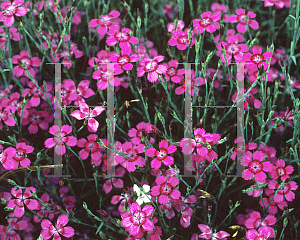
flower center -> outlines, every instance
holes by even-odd
[[[148,62],[146,65],[146,67],[147,71],[151,72],[156,70],[158,65],[156,61],[150,61],[152,62]]]

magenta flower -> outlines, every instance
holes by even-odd
[[[1,154],[0,152],[0,161],[4,168],[7,169],[13,169],[13,168],[12,164],[11,164],[13,160],[12,159],[16,154],[16,149],[11,147],[6,148]]]
[[[113,46],[117,44],[119,41],[119,45],[121,49],[126,48],[131,48],[130,42],[132,44],[138,44],[139,42],[138,38],[131,36],[130,35],[131,30],[128,28],[123,28],[121,32],[119,30],[119,26],[117,25],[113,26],[107,34],[112,36],[107,37],[106,44],[109,46]]]
[[[37,57],[30,58],[30,55],[28,51],[24,50],[20,52],[20,55],[16,55],[12,57],[12,63],[15,64],[19,64],[13,68],[13,72],[17,78],[18,77],[22,76],[25,72],[25,76],[28,78],[29,78],[26,68],[23,68],[19,62],[18,60],[19,60],[25,64],[28,70],[31,74],[34,79],[36,74],[33,68],[31,67],[39,67],[41,63],[41,59]]]
[[[156,127],[155,126],[148,123],[142,122],[141,122],[136,125],[136,129],[134,128],[130,129],[128,132],[128,136],[132,138],[131,141],[133,143],[136,145],[139,145],[141,143],[142,135],[142,131],[144,131],[146,135],[149,133],[156,133],[157,131]]]
[[[248,52],[243,55],[243,60],[248,63],[246,63],[247,68],[257,68],[259,69],[262,64],[264,65],[264,69],[267,69],[268,67],[268,63],[265,61],[268,60],[272,55],[272,53],[268,51],[263,54],[262,53],[262,49],[258,46],[257,45],[252,48],[253,55],[249,52]]]
[[[183,79],[183,74],[185,73],[185,69],[180,69],[176,70],[176,69],[178,66],[178,61],[176,60],[170,60],[168,63],[168,65],[164,64],[163,65],[167,67],[167,71],[164,74],[168,82],[170,79],[175,83],[179,83],[181,79],[182,77]]]
[[[297,183],[294,181],[288,181],[287,184],[281,187],[280,188],[280,184],[274,180],[271,180],[268,184],[268,186],[269,188],[275,190],[273,191],[277,191],[277,189],[279,189],[277,193],[274,198],[275,203],[276,202],[280,202],[284,200],[284,198],[288,201],[293,201],[295,198],[295,193],[291,191],[294,190],[296,190],[298,187]]]
[[[27,158],[27,154],[33,152],[34,148],[33,147],[28,145],[24,142],[21,142],[16,145],[16,155],[12,157],[9,161],[11,162],[9,163],[8,163],[12,168],[10,169],[17,169],[19,166],[19,162],[22,167],[26,168],[30,166],[31,161]]]
[[[182,20],[178,20],[176,30],[175,29],[175,24],[172,22],[167,25],[167,28],[168,32],[172,33],[172,34],[176,31],[182,30],[183,29],[185,24],[184,23]]]
[[[269,228],[266,226],[264,226],[260,228],[259,227],[258,231],[254,229],[250,230],[247,231],[246,235],[247,239],[251,240],[255,240],[259,239],[261,240],[265,240],[269,239],[269,238],[271,234]]]
[[[105,109],[105,107],[100,106],[96,106],[93,110],[85,103],[83,103],[79,106],[80,110],[76,110],[71,113],[70,115],[78,120],[86,119],[88,122],[88,131],[91,132],[96,132],[99,126],[99,123],[92,117],[95,117],[101,114]]]
[[[138,69],[137,74],[138,77],[142,77],[146,72],[148,73],[147,78],[150,82],[156,82],[160,74],[166,73],[167,69],[167,67],[163,65],[158,65],[158,63],[164,60],[164,56],[160,55],[151,59],[148,57],[143,58],[139,65]]]
[[[19,7],[23,4],[24,0],[14,0],[11,4],[11,1],[8,1],[1,3],[0,8],[4,9],[4,11],[0,12],[0,22],[4,20],[4,24],[6,27],[10,27],[14,22],[14,15],[20,17],[27,14],[27,9],[24,7]]]
[[[236,36],[232,36],[227,38],[227,42],[224,42],[222,41],[218,43],[217,48],[220,52],[216,55],[220,55],[221,52],[222,53],[221,44],[225,48],[225,56],[222,54],[221,54],[221,58],[224,63],[226,63],[226,61],[225,57],[226,56],[227,60],[227,63],[230,64],[232,60],[232,56],[236,60],[234,61],[239,62],[243,60],[243,54],[248,51],[248,47],[244,44],[238,44],[239,40]]]
[[[264,206],[261,199],[259,203],[261,207],[270,205],[268,209],[268,213],[275,215],[278,211],[277,207],[283,210],[283,208],[288,206],[287,202],[285,201],[276,201],[273,199],[274,193],[275,193],[273,189],[266,188],[265,193],[268,197],[269,198],[263,198]]]
[[[132,70],[133,66],[130,62],[136,62],[139,60],[139,56],[137,54],[133,54],[130,56],[129,56],[131,53],[131,48],[124,48],[120,50],[122,51],[121,52],[122,56],[121,56],[117,53],[112,54],[110,58],[110,61],[113,62],[117,62],[123,69],[127,71]]]
[[[273,170],[273,166],[269,161],[263,162],[264,160],[264,154],[260,151],[256,151],[252,154],[250,151],[249,155],[244,156],[243,160],[241,161],[241,165],[248,167],[248,169],[246,169],[242,172],[242,176],[245,180],[249,180],[254,179],[258,182],[262,183],[261,182],[265,181],[266,177],[267,177],[265,173],[266,172],[270,172]]]
[[[113,178],[108,177],[104,177],[103,179],[107,179],[105,183],[103,185],[103,189],[106,194],[110,193],[112,189],[112,186],[116,187],[114,188],[119,188],[123,189],[124,184],[123,180],[118,178],[112,177]],[[115,176],[119,176],[120,177],[124,176],[124,175],[126,171],[123,167],[119,167],[115,170],[114,174]]]
[[[262,0],[260,1],[264,1],[264,7],[268,7],[276,5],[279,9],[283,8],[284,6],[284,2],[280,0]]]
[[[294,171],[294,170],[293,166],[289,165],[285,167],[285,161],[281,159],[280,159],[276,161],[276,166],[273,167],[273,171],[270,172],[272,179],[276,180],[279,177],[281,177],[281,181],[282,181],[290,177],[289,175]]]
[[[1,120],[3,120],[4,123],[8,126],[15,126],[16,124],[16,123],[13,117],[10,112],[10,108],[9,107],[3,108],[2,103],[0,103],[0,129],[2,129],[3,125]]]
[[[212,33],[216,31],[216,29],[215,25],[212,24],[215,23],[219,21],[221,17],[219,14],[213,14],[209,11],[201,14],[201,18],[204,20],[196,19],[193,20],[194,33],[197,33],[202,34],[204,30],[204,28],[207,32]]]
[[[3,240],[5,235],[7,240],[21,240],[21,238],[17,233],[16,231],[23,230],[27,228],[28,226],[28,224],[26,220],[20,220],[16,218],[15,217],[13,213],[8,214],[9,217],[11,217],[7,219],[9,226],[5,227],[7,226],[0,225],[0,239]]]
[[[142,230],[147,231],[152,231],[154,227],[154,223],[150,219],[152,214],[154,210],[153,206],[149,205],[144,206],[142,210],[138,203],[132,203],[129,207],[129,211],[122,212],[121,215],[122,218],[121,223],[132,236],[140,234]]]
[[[130,142],[126,142],[124,143],[123,143],[121,148],[122,149],[118,150],[124,153],[129,157],[128,159],[120,155],[116,156],[115,159],[116,163],[119,164],[120,164],[130,172],[134,172],[136,169],[136,165],[138,165],[140,167],[144,167],[146,163],[146,160],[137,154],[142,153],[144,153],[144,144],[140,144],[137,146],[133,144]]]
[[[281,62],[280,57],[285,61],[289,61],[289,58],[284,55],[285,53],[286,55],[286,51],[282,49],[278,49],[278,47],[273,53],[271,60],[271,63],[270,64],[272,65],[276,63],[277,61],[280,66]]]
[[[237,9],[236,11],[237,15],[231,14],[228,19],[228,21],[232,23],[236,23],[239,22],[239,25],[238,23],[237,28],[238,32],[243,33],[247,31],[246,27],[247,25],[246,21],[245,20],[246,16],[245,9]],[[259,25],[257,21],[250,19],[251,18],[255,18],[256,16],[256,14],[250,11],[248,11],[247,16],[248,20],[247,21],[249,26],[254,29],[258,29]]]
[[[14,209],[14,213],[16,217],[21,217],[24,215],[25,211],[24,205],[26,205],[30,210],[34,210],[38,209],[38,201],[34,199],[32,199],[28,198],[32,196],[32,195],[30,191],[36,192],[36,189],[33,187],[27,187],[23,195],[22,190],[22,189],[15,190],[15,188],[13,188],[11,189],[11,193],[15,198],[16,199],[11,199],[6,207]]]
[[[89,27],[93,28],[98,26],[97,31],[99,35],[104,35],[107,33],[108,29],[115,25],[116,23],[113,22],[112,19],[117,18],[119,17],[120,13],[120,12],[112,10],[108,15],[104,15],[100,16],[100,19],[94,19],[90,20],[89,25]]]
[[[27,83],[29,88],[25,88],[22,93],[22,97],[25,97],[28,93],[28,97],[31,97],[29,101],[30,101],[32,107],[36,107],[40,105],[40,97],[45,100],[47,98],[51,99],[52,97],[52,95],[48,92],[51,91],[53,87],[53,83],[51,82],[46,82],[46,90],[45,90],[43,85],[39,87],[42,91],[38,90],[40,89],[35,85],[35,83],[31,81]],[[43,92],[47,93],[46,94],[46,96],[44,96]]]
[[[175,31],[170,39],[169,38],[168,44],[171,46],[175,46],[180,50],[185,50],[189,45],[190,41],[188,35],[189,28],[188,30],[188,28],[183,31],[181,30]],[[193,45],[196,42],[194,37],[192,37],[192,43]],[[192,36],[194,35],[194,32],[192,32]]]
[[[109,51],[103,50],[102,50],[97,53],[97,57],[93,57],[90,59],[88,61],[89,66],[91,66],[93,68],[100,69],[102,65],[109,63],[111,63],[110,58],[115,52],[113,51],[107,52]]]
[[[218,240],[216,239],[225,240],[228,238],[225,238],[231,235],[224,231],[215,232],[217,231],[215,229],[214,233],[213,233],[210,227],[206,225],[202,224],[198,224],[198,228],[203,232],[197,237],[204,239],[211,239]]]
[[[101,147],[96,141],[98,136],[95,134],[89,134],[91,135],[87,136],[87,140],[84,138],[79,139],[77,145],[78,147],[85,148],[79,151],[79,156],[82,160],[86,160],[88,157],[90,152],[91,154],[91,159],[95,161],[102,157],[100,151]]]
[[[160,176],[157,177],[155,181],[157,185],[158,186],[153,186],[151,190],[151,195],[155,197],[159,195],[159,199],[158,200],[160,204],[167,204],[169,200],[169,198],[176,199],[178,199],[181,195],[180,191],[175,189],[179,183],[179,179],[176,177],[172,177],[167,181],[165,177],[160,175]]]
[[[71,227],[64,227],[68,222],[68,216],[64,214],[58,217],[56,225],[54,227],[53,225],[48,219],[44,219],[41,223],[42,230],[40,234],[43,238],[44,239],[50,239],[53,235],[53,239],[61,240],[60,234],[61,235],[64,237],[71,238],[75,233],[73,228]]]
[[[152,147],[146,149],[145,154],[149,157],[155,157],[151,162],[151,168],[158,169],[161,167],[161,164],[163,161],[164,165],[169,166],[173,164],[174,162],[174,158],[167,155],[176,151],[176,147],[173,145],[167,146],[169,145],[167,141],[163,139],[163,140],[160,141],[159,146],[159,151]]]
[[[53,125],[53,126],[49,128],[49,133],[51,133],[55,137],[46,139],[45,144],[44,142],[45,147],[50,148],[51,148],[55,147],[55,151],[57,154],[58,155],[63,155],[66,151],[65,144],[69,145],[70,146],[74,146],[77,144],[77,140],[76,137],[70,136],[65,136],[72,132],[72,127],[68,125],[63,125],[60,130],[59,126],[55,125]]]
[[[45,111],[37,111],[36,108],[30,108],[28,112],[28,116],[26,117],[23,116],[22,126],[23,125],[28,125],[29,123],[28,132],[31,134],[36,134],[38,131],[38,126],[43,130],[47,130],[49,127],[49,119],[48,121],[47,118],[49,116],[47,112]],[[52,122],[53,119],[50,120]]]
[[[261,101],[260,101],[252,96],[257,93],[258,93],[258,90],[256,88],[252,88],[248,94],[246,95],[244,95],[244,107],[245,111],[248,111],[248,105],[252,108],[260,108],[262,105]],[[233,102],[241,100],[239,99],[241,98],[237,96],[237,92],[232,96],[232,100]],[[240,89],[240,91],[243,95],[244,94],[249,90],[246,91],[246,89]]]

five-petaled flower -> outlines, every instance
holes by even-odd
[[[20,55],[16,55],[12,57],[12,63],[15,64],[19,64],[13,68],[13,73],[14,73],[16,77],[21,77],[24,73],[26,77],[29,78],[26,68],[22,66],[19,62],[20,61],[25,65],[32,76],[34,79],[36,73],[32,67],[39,67],[41,63],[41,59],[37,57],[30,58],[30,55],[28,51],[24,50],[20,52]]]
[[[16,217],[21,217],[24,215],[25,211],[24,205],[26,205],[30,210],[34,210],[38,209],[38,201],[34,199],[32,199],[28,198],[32,196],[32,195],[30,191],[36,192],[36,189],[33,187],[27,187],[23,195],[22,190],[22,189],[15,190],[15,188],[13,188],[11,189],[11,193],[15,198],[10,200],[7,206],[8,208],[12,208],[14,209],[14,213]]]
[[[58,240],[62,239],[61,238],[60,235],[62,235],[64,237],[71,238],[75,233],[73,228],[68,226],[69,227],[65,227],[68,222],[68,216],[64,214],[58,217],[57,222],[54,227],[53,225],[48,219],[44,219],[41,223],[42,230],[41,233],[40,233],[44,240],[45,239],[50,239],[53,235],[53,239]]]
[[[125,211],[121,213],[122,220],[121,223],[131,235],[135,236],[136,235],[140,235],[142,231],[142,230],[147,231],[152,231],[154,227],[154,223],[150,219],[152,214],[154,210],[153,206],[149,205],[144,206],[142,210],[141,209],[140,205],[137,203],[132,203],[129,207],[129,211]]]
[[[246,21],[246,16],[245,9],[237,9],[236,11],[237,15],[231,14],[228,19],[229,22],[231,23],[235,23],[239,22],[239,25],[238,23],[237,28],[238,32],[243,33],[247,31],[246,27],[248,22],[248,24],[249,26],[254,29],[258,29],[259,25],[258,22],[249,18],[255,18],[256,16],[256,14],[250,11],[248,11],[247,16],[247,24]]]
[[[213,14],[209,11],[201,14],[201,18],[204,20],[196,19],[193,20],[194,33],[197,33],[202,34],[204,30],[204,28],[207,32],[212,33],[216,31],[216,29],[215,25],[212,24],[215,23],[219,21],[221,17],[219,14]]]
[[[217,231],[215,229],[214,234],[212,230],[209,226],[202,224],[198,224],[198,228],[203,232],[197,237],[199,238],[206,239],[210,239],[217,240],[217,239],[224,240],[228,238],[225,238],[231,235],[224,231],[215,232]]]
[[[14,15],[20,17],[27,14],[27,10],[26,7],[19,7],[23,4],[24,0],[14,0],[13,2],[9,1],[8,1],[1,3],[0,8],[4,9],[4,11],[0,12],[0,22],[4,20],[4,24],[6,27],[10,27],[14,23],[15,19],[14,20]]]
[[[138,44],[139,42],[138,38],[130,35],[131,30],[128,28],[123,28],[122,31],[119,31],[119,27],[120,26],[116,25],[109,30],[108,35],[110,35],[111,36],[107,37],[106,44],[109,46],[113,46],[117,44],[119,41],[119,46],[121,49],[126,48],[131,48],[130,42],[132,44]]]
[[[176,147],[173,145],[167,146],[169,145],[167,141],[164,139],[160,141],[159,146],[159,150],[154,149],[156,148],[151,147],[147,149],[146,148],[145,154],[149,157],[155,157],[151,162],[151,168],[158,169],[161,167],[161,164],[163,161],[164,165],[169,166],[173,164],[174,162],[174,158],[167,155],[176,151]]]
[[[53,126],[49,128],[49,133],[51,133],[55,137],[46,139],[45,143],[45,147],[49,148],[53,148],[55,145],[55,151],[57,154],[58,155],[63,155],[66,151],[65,144],[69,145],[70,146],[74,146],[77,144],[77,140],[76,137],[70,136],[65,136],[72,132],[72,127],[68,125],[63,125],[60,130],[60,127],[56,125],[53,125]]]
[[[107,33],[108,29],[115,25],[116,23],[113,22],[112,19],[118,18],[120,14],[120,12],[112,10],[108,15],[104,15],[100,16],[100,19],[94,19],[90,20],[89,25],[89,27],[93,28],[98,26],[97,31],[99,35],[104,35]]]
[[[139,56],[136,54],[132,54],[130,57],[131,52],[131,48],[125,48],[121,49],[121,51],[122,56],[121,56],[117,53],[113,53],[110,58],[110,61],[113,62],[117,62],[123,69],[127,71],[132,70],[133,66],[130,62],[136,62],[139,60]]]
[[[267,69],[269,65],[268,64],[266,61],[267,60],[272,56],[272,52],[270,52],[268,51],[263,54],[262,53],[262,48],[256,45],[252,49],[253,54],[252,54],[249,52],[248,52],[243,55],[243,59],[246,63],[247,68],[252,69],[259,69],[262,64],[264,65],[264,69]]]
[[[158,196],[159,196],[158,202],[161,204],[167,204],[169,200],[170,196],[173,199],[179,199],[179,198],[181,195],[180,191],[175,189],[176,187],[179,183],[179,179],[176,177],[172,177],[167,181],[165,177],[163,176],[158,176],[155,181],[157,185],[158,186],[153,186],[151,190],[151,195],[155,197]]]

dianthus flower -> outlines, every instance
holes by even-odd
[[[281,181],[282,181],[290,177],[289,175],[294,171],[294,170],[293,166],[289,165],[285,167],[285,161],[281,159],[278,159],[275,164],[276,166],[273,167],[273,171],[270,172],[272,178],[275,180],[279,177],[281,177]]]
[[[207,239],[211,239],[215,240],[219,239],[221,240],[225,240],[228,238],[225,238],[231,235],[224,231],[215,232],[217,231],[215,230],[213,234],[213,232],[209,226],[202,224],[198,224],[198,228],[203,232],[198,236],[198,238]]]
[[[264,227],[259,228],[258,231],[254,229],[249,230],[246,232],[246,236],[248,240],[257,240],[257,239],[261,240],[265,240],[269,239],[269,238],[271,234],[269,228],[266,226],[262,226]]]
[[[219,21],[221,17],[219,14],[213,14],[209,11],[201,14],[201,18],[204,20],[198,19],[194,19],[193,21],[194,33],[197,33],[202,34],[204,30],[204,28],[207,32],[212,33],[216,31],[216,27],[212,24]]]
[[[250,151],[249,155],[244,156],[242,162],[241,160],[241,165],[245,166],[250,168],[243,170],[242,175],[245,180],[249,180],[254,179],[258,182],[262,182],[265,181],[266,177],[267,177],[265,173],[265,172],[269,172],[273,170],[272,165],[269,161],[264,161],[264,154],[260,151],[256,151],[252,154]]]
[[[169,200],[169,198],[176,199],[178,199],[181,195],[180,191],[179,191],[175,189],[179,183],[179,179],[176,177],[172,177],[167,181],[165,177],[163,176],[158,176],[155,181],[157,185],[158,186],[153,186],[151,190],[151,195],[155,197],[158,196],[159,196],[158,202],[161,204],[167,204]]]
[[[107,37],[106,44],[109,46],[113,46],[117,44],[119,41],[119,46],[121,49],[126,48],[131,48],[130,42],[132,44],[138,44],[139,42],[138,38],[130,35],[131,30],[128,28],[123,28],[122,31],[119,31],[119,26],[117,25],[113,26],[108,33],[109,37]]]
[[[283,8],[284,6],[284,2],[280,0],[262,0],[260,1],[264,1],[264,7],[268,7],[276,5],[279,9]]]
[[[2,119],[4,123],[8,126],[15,126],[16,124],[16,123],[12,115],[11,114],[10,109],[8,107],[4,108],[3,107],[1,102],[0,107],[0,128],[1,130],[3,126],[2,121]]]
[[[182,77],[183,79],[183,74],[185,73],[185,69],[180,69],[176,70],[176,67],[177,69],[179,63],[178,62],[177,60],[170,60],[168,63],[168,65],[164,64],[163,65],[167,67],[167,71],[164,74],[168,82],[171,78],[171,81],[175,83],[179,83],[181,79]]]
[[[281,184],[274,180],[272,180],[268,183],[268,187],[276,191],[278,190],[278,191],[274,198],[274,201],[279,202],[283,201],[284,199],[284,198],[288,201],[293,201],[295,198],[295,193],[291,191],[294,190],[296,190],[298,187],[297,183],[294,181],[288,181],[287,183],[280,187]]]
[[[148,231],[152,231],[154,227],[154,223],[150,219],[152,214],[154,210],[153,206],[149,205],[144,206],[142,210],[141,209],[140,205],[137,203],[132,203],[129,207],[129,211],[125,211],[121,213],[122,220],[121,221],[122,226],[124,226],[126,231],[128,231],[132,236],[139,235],[143,231],[141,230]]]
[[[168,44],[171,46],[175,46],[180,50],[184,50],[188,47],[190,42],[188,34],[189,29],[188,28],[184,30],[185,31],[179,30],[175,31],[170,39],[169,38]],[[192,37],[192,45],[193,43],[194,45],[196,41],[194,37]],[[192,32],[192,36],[194,35],[194,32]]]
[[[21,77],[24,73],[26,77],[29,78],[26,68],[22,67],[22,65],[18,62],[20,61],[25,64],[32,77],[35,78],[35,70],[31,67],[39,67],[41,63],[41,59],[37,57],[34,57],[30,58],[30,55],[28,51],[25,50],[20,52],[20,55],[16,55],[12,57],[12,63],[15,64],[19,64],[13,68],[13,73],[14,73],[16,77]]]
[[[10,27],[14,23],[15,19],[14,20],[14,15],[20,17],[27,14],[27,9],[24,7],[19,7],[23,4],[24,0],[16,0],[12,1],[14,2],[8,1],[1,3],[0,8],[4,9],[4,11],[0,12],[0,22],[4,20],[4,24],[6,27]]]
[[[79,156],[82,160],[86,160],[88,157],[90,152],[91,154],[91,161],[95,161],[101,158],[101,156],[100,149],[102,148],[96,141],[98,136],[95,134],[89,134],[91,135],[87,136],[87,140],[84,138],[79,139],[77,145],[79,147],[83,148],[83,149],[79,151]]]
[[[27,154],[33,152],[34,148],[31,146],[25,144],[27,143],[23,142],[21,142],[16,145],[16,155],[12,157],[9,161],[11,162],[7,164],[11,165],[11,169],[17,169],[19,166],[19,162],[22,167],[26,168],[30,166],[31,161],[27,158]]]
[[[120,50],[122,51],[121,52],[122,56],[117,53],[113,53],[110,58],[110,61],[113,62],[117,62],[123,69],[127,71],[132,70],[133,66],[131,63],[132,62],[136,62],[139,60],[139,56],[136,54],[129,55],[131,54],[131,48],[124,48]]]
[[[23,116],[22,126],[23,125],[28,125],[29,123],[28,132],[31,134],[36,134],[38,131],[38,126],[43,130],[47,130],[49,127],[49,122],[48,113],[45,111],[37,111],[36,108],[30,108],[28,111],[28,116],[26,117]],[[53,119],[50,120],[50,121],[51,122]]]
[[[162,65],[158,65],[158,63],[164,60],[164,56],[160,55],[151,59],[148,57],[143,58],[139,65],[138,69],[137,74],[138,77],[142,77],[147,71],[147,79],[151,82],[156,82],[159,76],[159,74],[163,74],[166,73],[167,69],[167,67],[161,64]]]
[[[246,20],[246,16],[245,9],[237,9],[236,11],[237,15],[231,14],[228,19],[229,22],[231,23],[235,23],[239,22],[239,25],[238,23],[237,28],[238,32],[243,33],[247,31],[246,27],[247,25]],[[249,26],[254,29],[258,29],[259,25],[258,22],[249,18],[255,18],[256,16],[256,14],[250,11],[248,11],[247,16],[247,21]]]
[[[113,22],[112,19],[118,18],[120,14],[120,12],[112,10],[108,15],[104,15],[100,16],[100,19],[91,19],[89,23],[89,27],[94,28],[92,27],[97,27],[97,31],[99,35],[105,35],[110,28],[116,24],[116,23]]]
[[[65,136],[68,134],[72,132],[72,127],[68,125],[63,125],[60,130],[59,126],[55,125],[53,125],[53,126],[49,128],[49,133],[51,133],[55,137],[46,139],[45,144],[44,142],[45,147],[50,148],[51,148],[55,147],[55,151],[57,154],[58,155],[63,155],[66,151],[65,144],[69,145],[70,146],[74,146],[77,144],[77,140],[76,137],[72,136]]]
[[[61,235],[64,237],[71,238],[75,233],[73,228],[71,227],[65,227],[65,226],[68,222],[68,216],[64,214],[59,216],[55,225],[55,227],[48,219],[44,219],[41,223],[42,230],[40,234],[43,238],[44,239],[50,239],[53,235],[53,239],[61,239]]]
[[[272,52],[270,52],[268,51],[263,54],[262,53],[262,49],[258,46],[257,45],[252,48],[253,55],[250,52],[244,53],[243,57],[243,61],[247,62],[246,63],[247,68],[255,68],[259,69],[262,64],[264,65],[264,69],[267,69],[269,65],[268,64],[266,61],[267,60],[272,56]]]
[[[15,188],[13,188],[11,189],[11,193],[15,198],[10,200],[7,206],[9,208],[10,208],[14,209],[14,213],[16,217],[21,217],[24,215],[25,211],[24,205],[25,205],[31,210],[36,210],[38,207],[38,201],[34,199],[32,199],[28,198],[32,196],[32,195],[30,191],[36,192],[36,189],[33,187],[27,187],[23,195],[22,190],[22,189],[15,190]]]
[[[0,152],[0,161],[4,168],[7,169],[13,169],[13,165],[10,163],[12,163],[12,159],[16,154],[16,149],[12,147],[10,147],[6,148],[1,154]]]
[[[169,166],[173,164],[174,162],[174,158],[167,155],[176,151],[176,147],[173,145],[169,145],[167,141],[163,139],[163,140],[160,141],[159,146],[159,150],[154,149],[156,148],[151,147],[147,149],[146,148],[145,154],[149,157],[155,157],[151,162],[151,168],[158,169],[161,167],[161,164],[163,161],[164,165]]]

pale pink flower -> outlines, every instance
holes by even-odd
[[[116,24],[111,20],[117,18],[120,16],[120,12],[112,10],[108,15],[104,15],[100,16],[100,19],[91,19],[88,26],[92,28],[97,27],[97,31],[99,35],[105,35],[110,28]]]
[[[212,239],[216,240],[218,239],[223,240],[227,240],[227,238],[225,238],[230,236],[231,235],[224,231],[215,232],[217,231],[215,230],[213,234],[213,232],[209,226],[202,224],[198,224],[198,228],[200,229],[202,233],[198,236],[198,238],[207,239]]]
[[[160,74],[166,73],[167,69],[167,67],[163,65],[158,65],[158,63],[164,60],[164,56],[160,55],[151,59],[148,57],[143,58],[139,65],[138,69],[137,74],[138,77],[142,77],[146,72],[148,73],[147,78],[150,82],[156,82]]]
[[[41,223],[42,230],[40,234],[43,238],[44,239],[50,239],[53,235],[53,239],[61,240],[60,234],[61,235],[64,237],[71,238],[75,233],[73,228],[71,227],[65,227],[68,222],[68,216],[64,214],[59,216],[55,225],[55,227],[48,219],[44,219]]]
[[[237,15],[231,14],[228,19],[229,22],[231,23],[235,23],[239,22],[239,25],[238,23],[237,28],[238,32],[243,33],[247,31],[246,26],[247,25],[246,20],[245,22],[246,16],[245,9],[237,9],[236,11]],[[255,18],[256,16],[256,14],[250,11],[248,11],[247,16],[247,21],[249,26],[254,29],[258,29],[259,25],[258,22],[250,18]]]
[[[30,58],[30,55],[28,51],[24,50],[20,52],[20,55],[16,55],[12,57],[12,63],[15,64],[19,64],[13,68],[13,73],[14,73],[16,77],[21,77],[24,73],[26,77],[29,78],[29,76],[27,73],[27,72],[26,68],[23,68],[19,62],[20,61],[25,64],[28,70],[34,79],[36,73],[34,69],[31,67],[39,67],[41,63],[41,59],[37,57],[34,57]]]
[[[86,12],[78,11],[76,5],[74,9],[75,13],[73,14],[72,23],[77,25],[77,24],[81,23],[81,15],[84,15],[85,13]],[[59,23],[61,23],[65,21],[66,14],[69,10],[71,7],[69,6],[64,7],[66,8],[61,8],[59,11],[61,12],[63,20],[62,18],[61,20],[59,13],[58,15]]]
[[[9,30],[10,38],[11,40],[15,41],[19,41],[20,39],[20,33],[19,33],[17,28],[12,27],[11,26]],[[7,50],[8,48],[8,42],[6,38],[6,34],[3,28],[1,26],[0,29],[0,47],[4,50],[5,45],[4,45],[6,40]],[[23,38],[23,35],[21,35],[21,38]]]
[[[78,120],[86,119],[88,122],[88,131],[91,132],[95,132],[98,130],[99,124],[94,118],[95,117],[101,114],[105,109],[105,107],[100,106],[96,106],[96,107],[92,109],[85,103],[83,103],[79,106],[80,110],[76,110],[71,113],[70,115]]]
[[[283,54],[286,54],[286,51],[282,49],[277,48],[273,53],[271,60],[271,63],[270,64],[272,65],[276,63],[277,61],[280,66],[281,64],[280,56],[284,61],[289,61],[289,58]]]
[[[9,208],[10,208],[14,209],[14,213],[16,217],[21,217],[24,215],[25,211],[24,205],[25,205],[31,210],[36,210],[38,207],[38,201],[34,199],[28,198],[32,196],[30,190],[34,192],[36,192],[36,189],[33,187],[27,187],[23,195],[22,190],[22,189],[15,190],[15,188],[13,188],[11,189],[11,193],[15,198],[10,200],[7,206]]]
[[[6,27],[10,27],[14,23],[15,19],[14,20],[14,15],[20,17],[27,14],[27,9],[24,7],[20,7],[24,2],[24,0],[14,0],[13,2],[9,1],[8,1],[1,3],[0,8],[5,9],[1,12],[0,13],[0,22],[4,20],[4,24]]]
[[[216,31],[216,26],[212,24],[215,23],[219,21],[221,17],[219,14],[213,14],[209,11],[202,13],[201,16],[202,20],[200,19],[194,19],[193,21],[194,33],[197,33],[202,34],[204,30],[204,28],[207,32],[212,33]]]
[[[158,196],[159,196],[158,202],[161,204],[167,204],[169,200],[169,198],[176,199],[178,199],[181,195],[180,191],[175,189],[179,183],[179,179],[176,177],[172,177],[167,181],[165,177],[163,176],[158,176],[155,181],[157,185],[158,186],[153,186],[151,189],[151,195],[155,197]]]
[[[70,146],[74,146],[77,144],[77,140],[76,137],[70,136],[65,136],[72,132],[72,127],[68,125],[63,125],[60,130],[59,126],[55,125],[53,125],[53,126],[49,128],[49,133],[51,133],[55,137],[46,139],[45,144],[44,142],[45,147],[50,148],[51,148],[55,147],[55,151],[57,154],[58,155],[63,155],[66,151],[65,143],[66,144]]]

